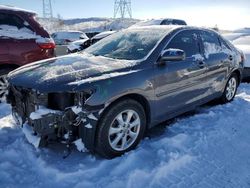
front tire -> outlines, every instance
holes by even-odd
[[[237,74],[233,73],[228,80],[222,96],[220,100],[222,103],[226,103],[231,102],[234,98],[237,92],[237,89],[239,84],[239,80]]]
[[[146,127],[146,117],[145,112],[141,104],[134,100],[130,99],[126,99],[112,105],[104,114],[100,121],[97,134],[96,147],[96,152],[102,156],[106,158],[113,158],[121,155],[135,148],[143,137]]]

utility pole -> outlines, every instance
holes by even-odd
[[[43,17],[46,18],[52,19],[53,18],[52,5],[51,0],[43,0]]]
[[[119,14],[119,18],[124,19],[128,14],[129,18],[132,18],[131,0],[115,0],[114,9],[114,18],[117,18]]]

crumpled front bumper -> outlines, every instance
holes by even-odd
[[[73,106],[65,108],[63,111],[57,110],[53,110],[43,106],[37,104],[37,99],[31,94],[18,96],[18,94],[11,91],[9,96],[7,100],[12,106],[13,116],[17,123],[27,130],[27,125],[31,128],[33,136],[40,138],[38,145],[36,141],[36,147],[45,146],[51,140],[55,141],[60,141],[67,144],[71,144],[77,140],[81,139],[85,146],[89,151],[93,151],[95,142],[95,134],[98,120],[100,116],[100,109],[95,108],[92,110],[87,110],[80,106]]]

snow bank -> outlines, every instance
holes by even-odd
[[[77,139],[79,140],[74,141],[74,143],[76,146],[78,151],[83,152],[87,151],[86,150],[86,149],[82,141],[82,139]]]
[[[26,137],[29,143],[32,143],[30,144],[34,145],[35,148],[38,148],[40,143],[41,138],[37,136],[33,135],[33,133],[32,128],[28,125],[24,124],[22,129],[24,134],[25,134]]]

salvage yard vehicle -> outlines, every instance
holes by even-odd
[[[219,99],[224,103],[232,101],[235,95],[242,76],[244,61],[240,53],[217,33],[211,30],[185,26],[152,26],[125,29],[105,38],[88,48],[84,52],[56,58],[27,65],[12,72],[7,76],[10,82],[8,100],[13,110],[13,115],[18,123],[26,127],[30,127],[40,140],[40,146],[46,145],[51,140],[60,140],[70,145],[75,141],[81,141],[90,152],[97,153],[106,158],[112,158],[123,154],[135,148],[148,130],[161,122],[191,110],[214,99]]]
[[[109,36],[117,32],[118,31],[114,31],[110,30],[112,31],[105,31],[98,34],[91,38],[91,44],[93,44],[108,36]]]
[[[131,26],[132,27],[141,27],[146,26],[161,25],[187,25],[187,23],[183,20],[178,19],[166,18],[163,18],[159,19],[155,19],[144,21],[139,22]]]
[[[52,35],[51,35],[54,40],[57,46],[58,45],[66,45],[70,43],[71,42],[72,42],[82,39],[89,39],[86,34],[80,31],[60,31],[52,33]]]
[[[56,44],[56,56],[60,56],[68,54],[70,52],[72,53],[78,51],[74,48],[79,45],[79,39],[81,43],[85,43],[85,42],[90,45],[88,36],[83,32],[79,31],[57,31],[59,32],[55,32],[51,35],[54,40]],[[70,47],[69,49],[68,46],[70,44],[73,43]]]
[[[23,65],[36,61],[49,58],[54,57],[54,50],[55,46],[54,42],[50,37],[48,33],[35,19],[36,14],[30,11],[25,10],[14,7],[0,5],[0,86],[0,103],[4,100],[7,90],[7,82],[6,77],[9,72]]]
[[[83,39],[79,40],[69,43],[69,45],[67,45],[67,51],[68,55],[70,53],[75,53],[81,51],[85,49],[91,45],[91,40],[89,39]]]
[[[244,35],[246,36],[242,36],[232,41],[233,44],[244,53],[246,59],[245,60],[245,64],[243,72],[243,79],[248,80],[250,79],[250,35]]]
[[[102,32],[96,35],[90,39],[84,39],[78,40],[69,44],[67,47],[67,52],[69,53],[73,53],[81,51],[85,49],[91,45],[108,36],[118,31],[105,31],[103,32]]]

